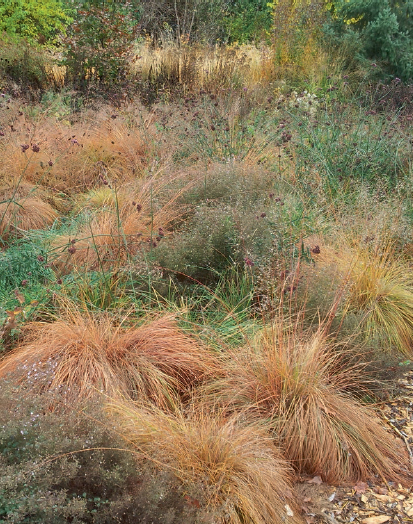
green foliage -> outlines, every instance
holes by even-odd
[[[47,256],[43,249],[29,242],[20,242],[15,244],[5,251],[0,253],[0,293],[7,293],[18,287],[21,287],[23,281],[23,287],[29,287],[38,283],[42,283],[53,278],[53,271],[48,267],[47,260]]]
[[[80,2],[77,6],[76,18],[69,27],[67,36],[64,40],[64,58],[62,62],[67,68],[67,76],[78,87],[84,87],[89,83],[96,83],[102,86],[116,85],[122,81],[127,73],[131,50],[137,34],[137,25],[135,15],[129,8],[129,4],[126,0],[118,3],[111,3],[97,2],[91,6],[84,2]]]
[[[10,35],[17,35],[25,38],[29,41],[44,44],[56,43],[59,35],[64,33],[66,26],[71,20],[61,1],[59,0],[43,0],[39,2],[35,0],[0,0],[0,32],[3,31]]]
[[[268,39],[272,23],[271,10],[271,6],[267,0],[236,0],[229,3],[226,17],[224,22],[227,32],[227,39],[231,42],[243,43],[265,39]]]
[[[334,35],[336,39],[336,44],[340,44],[349,38],[349,33],[356,33],[360,40],[360,56],[370,60],[381,61],[388,76],[397,76],[406,81],[413,78],[413,42],[412,38],[413,22],[413,2],[409,0],[402,2],[391,0],[372,0],[368,2],[361,0],[353,0],[347,1],[342,0],[334,2],[333,21],[327,25],[327,31]]]

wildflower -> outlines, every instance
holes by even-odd
[[[40,147],[36,144],[33,144],[32,147],[32,151],[36,153],[38,153],[40,151]]]
[[[266,213],[264,212],[262,213],[261,213],[260,217],[263,218],[267,217],[266,216]]]
[[[316,254],[320,254],[320,248],[317,244],[311,251],[312,251],[312,253]]]
[[[37,258],[37,259],[39,262],[43,262],[45,260],[43,256],[39,255]]]
[[[23,144],[21,145],[22,151],[23,153],[27,151],[28,150],[30,146],[27,144]]]
[[[246,266],[251,267],[255,266],[254,265],[254,263],[249,257],[245,257],[244,261],[246,265]]]
[[[141,204],[137,204],[136,207],[136,208],[139,213],[142,209],[142,205]]]
[[[59,285],[63,284],[62,283],[62,279],[59,279],[55,282]]]
[[[76,249],[72,244],[72,246],[68,248],[68,253],[72,255],[75,253],[76,253]]]
[[[48,163],[48,164],[50,167],[53,166],[53,163],[50,159]]]
[[[29,281],[26,279],[21,282],[21,286],[24,287],[28,285]]]

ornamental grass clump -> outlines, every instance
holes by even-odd
[[[36,197],[28,197],[20,200],[3,200],[0,204],[0,235],[1,239],[5,240],[12,236],[19,236],[33,229],[41,229],[47,226],[51,226],[56,221],[59,216],[58,212],[48,203]]]
[[[169,405],[176,396],[185,393],[195,383],[200,381],[215,369],[215,359],[194,340],[179,329],[173,317],[166,315],[140,325],[124,326],[131,323],[131,318],[125,317],[121,323],[116,324],[107,314],[95,315],[68,304],[62,317],[51,323],[34,322],[27,329],[28,333],[23,342],[0,361],[0,377],[8,377],[14,382],[26,385],[36,391],[58,390],[63,387],[68,395],[76,399],[88,398],[98,391],[114,396],[118,394],[136,399],[148,399],[162,407]]]
[[[311,292],[320,288],[328,275],[331,292],[341,295],[341,303],[338,312],[342,326],[351,318],[357,326],[358,330],[368,343],[379,346],[381,350],[399,351],[411,358],[413,349],[413,272],[407,261],[399,254],[391,240],[366,236],[363,241],[352,241],[344,240],[338,248],[330,245],[322,245],[321,252],[314,257],[315,263],[314,268],[307,268],[307,285]]]
[[[155,467],[170,471],[176,478],[189,500],[199,508],[200,522],[208,515],[208,521],[223,524],[266,524],[301,523],[291,499],[291,469],[268,435],[265,424],[242,422],[242,416],[236,415],[226,418],[219,413],[212,414],[204,410],[188,409],[185,414],[180,408],[171,413],[166,413],[158,408],[122,402],[114,402],[109,405],[108,409],[117,425],[118,434],[127,441],[138,460],[149,460]]]
[[[351,260],[348,256],[343,258],[340,265],[347,264],[349,276],[348,286],[349,290],[345,306],[345,313],[351,312],[361,315],[361,327],[369,340],[379,339],[383,348],[399,350],[409,357],[413,356],[413,274],[412,270],[394,251],[391,244],[385,244],[370,250],[364,247],[356,249]]]
[[[407,477],[406,458],[398,448],[398,443],[379,421],[373,409],[362,405],[348,393],[349,388],[357,383],[355,370],[343,366],[343,355],[326,340],[323,326],[315,333],[300,333],[297,327],[285,328],[280,322],[264,329],[254,344],[229,353],[225,361],[226,376],[207,387],[212,403],[218,398],[231,411],[248,409],[252,416],[271,420],[274,437],[298,472],[313,475],[320,475],[327,483],[350,482],[367,479],[375,475],[400,482]]]

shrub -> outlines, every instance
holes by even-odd
[[[402,2],[397,2],[393,0],[374,0],[367,2],[359,0],[332,2],[334,18],[332,33],[338,36],[338,42],[348,39],[347,34],[353,32],[357,33],[361,44],[360,55],[365,58],[380,61],[387,76],[398,76],[404,80],[411,79],[413,74],[412,60],[413,56],[413,49],[410,32],[413,28],[411,18],[413,10],[413,3],[409,0]]]
[[[32,99],[38,100],[39,96],[38,93],[50,86],[53,79],[50,73],[52,66],[52,60],[45,50],[34,44],[29,44],[24,38],[17,36],[9,35],[0,32],[2,43],[0,50],[0,86],[4,89],[16,95],[22,94],[27,96]]]
[[[155,493],[141,493],[139,488],[144,476],[141,470],[137,470],[129,452],[122,451],[123,442],[107,428],[106,420],[96,403],[83,404],[79,409],[60,410],[62,398],[59,394],[36,395],[33,391],[14,387],[6,380],[2,380],[0,390],[0,462],[2,470],[0,481],[0,520],[16,524],[29,522],[35,524],[64,524],[68,522],[89,524],[111,522],[136,522],[137,515],[159,511],[160,498],[156,499]],[[150,500],[150,508],[146,509]]]
[[[166,414],[160,410],[121,403],[108,405],[121,434],[137,453],[137,457],[147,457],[156,465],[171,471],[199,509],[200,516],[212,513],[215,522],[233,524],[252,522],[259,524],[283,522],[301,522],[299,516],[286,506],[287,501],[294,508],[289,498],[291,488],[289,467],[269,439],[264,425],[256,424],[244,425],[241,421],[242,417],[234,416],[228,419],[205,412],[192,410],[187,417],[179,410],[172,414]]]
[[[125,79],[129,66],[130,55],[137,32],[137,24],[133,13],[129,8],[129,2],[125,1],[114,3],[94,3],[78,2],[76,6],[77,10],[75,19],[68,29],[67,37],[63,41],[65,49],[63,63],[67,67],[67,79],[73,82],[76,87],[84,88],[90,83],[94,83],[102,87],[113,87]]]

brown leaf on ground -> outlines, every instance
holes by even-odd
[[[319,485],[323,483],[323,482],[320,476],[316,476],[310,480],[306,481],[309,483],[315,484]]]
[[[368,487],[367,483],[359,481],[354,487],[355,492],[356,494],[360,494],[365,493],[365,492]]]

